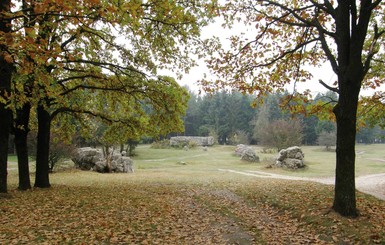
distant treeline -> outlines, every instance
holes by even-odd
[[[319,142],[319,137],[327,133],[331,134],[335,133],[336,128],[334,122],[318,114],[314,115],[293,114],[287,109],[281,107],[282,100],[287,97],[288,93],[282,93],[268,94],[263,98],[263,102],[255,103],[255,107],[251,107],[256,97],[252,95],[244,95],[239,92],[233,91],[223,91],[208,95],[201,96],[195,93],[190,91],[190,98],[186,115],[184,119],[185,129],[184,135],[189,136],[214,136],[220,144],[248,143],[255,144],[261,144],[263,140],[261,135],[261,131],[267,133],[276,121],[285,121],[289,124],[294,120],[301,125],[301,144],[306,145],[317,145]],[[358,143],[380,143],[384,142],[385,131],[376,125],[375,127],[365,127],[358,130],[356,139]],[[321,100],[326,104],[332,104],[337,98],[335,94],[328,92],[324,94],[318,94],[310,104]],[[289,127],[284,125],[280,127]]]

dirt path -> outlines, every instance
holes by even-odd
[[[385,200],[385,173],[376,174],[361,176],[356,177],[356,188],[360,191],[371,195],[382,200]],[[260,171],[240,171],[228,169],[219,169],[217,170],[222,171],[239,174],[261,178],[269,178],[291,180],[308,181],[322,183],[320,184],[334,185],[334,177],[320,178],[316,178],[300,177],[283,175],[271,173]]]

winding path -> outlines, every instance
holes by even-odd
[[[381,174],[376,174],[361,176],[356,177],[356,188],[360,191],[371,195],[381,200],[385,200],[385,173],[379,173]],[[278,179],[291,180],[308,181],[322,183],[320,184],[334,185],[334,177],[320,178],[316,178],[300,177],[283,175],[271,173],[260,171],[241,171],[229,169],[217,169],[220,171],[228,172],[232,173],[239,174],[261,178],[269,178]]]

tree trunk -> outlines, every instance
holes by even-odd
[[[8,143],[11,125],[12,117],[11,111],[5,108],[5,104],[0,104],[0,193],[7,193],[7,171],[8,147]],[[0,68],[1,66],[0,75],[0,79],[1,83],[5,82],[3,69],[3,65],[2,63],[3,61],[0,57]],[[0,84],[2,90],[0,93],[3,93],[4,89],[3,84]]]
[[[37,145],[36,162],[36,170],[35,187],[44,188],[50,188],[49,175],[49,154],[50,132],[51,118],[49,112],[40,104],[37,109],[38,125]]]
[[[353,85],[358,83],[349,79],[348,82],[344,82],[340,84],[348,84],[340,86],[340,94],[338,103],[334,109],[334,114],[336,115],[337,129],[336,156],[335,197],[334,198],[333,209],[341,215],[351,217],[356,217],[358,214],[356,206],[355,174],[355,147],[356,129],[357,109],[358,101],[359,87]]]
[[[7,193],[7,169],[8,145],[9,137],[12,121],[12,112],[7,108],[5,104],[0,103],[0,193]],[[12,64],[7,61],[3,55],[0,55],[0,97],[2,97],[7,101],[9,100],[5,97],[10,93],[11,82],[12,76]],[[11,0],[3,0],[0,4],[0,31],[6,33],[11,32],[11,20],[3,18],[3,13],[11,12],[10,11]],[[3,46],[0,46],[0,53],[7,48]]]
[[[103,148],[104,157],[106,162],[105,173],[111,173],[112,171],[112,164],[113,148],[111,152],[110,150],[110,146],[106,145],[104,145]]]
[[[28,149],[27,142],[27,138],[29,131],[28,127],[29,123],[30,111],[31,107],[29,103],[26,103],[21,109],[17,110],[17,112],[15,121],[16,125],[15,130],[15,144],[17,153],[18,161],[19,179],[19,183],[18,190],[24,190],[31,189],[30,175],[29,168]]]

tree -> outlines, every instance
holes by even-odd
[[[202,99],[192,91],[188,90],[189,92],[190,98],[188,102],[188,105],[185,118],[184,119],[185,135],[190,136],[198,136],[199,134],[199,127],[201,126],[202,122],[202,115],[200,109],[199,111],[199,106],[201,103]]]
[[[326,147],[326,151],[329,151],[331,146],[335,146],[336,144],[336,135],[335,131],[327,132],[329,131],[321,131],[318,136],[318,144]]]
[[[19,96],[16,107],[21,108],[28,103],[37,110],[38,124],[38,134],[35,187],[50,187],[48,162],[51,122],[58,113],[68,112],[93,114],[104,117],[100,112],[90,111],[85,108],[71,106],[79,94],[97,91],[124,91],[128,96],[133,90],[138,94],[145,94],[156,97],[168,94],[142,90],[148,88],[138,81],[150,81],[154,84],[153,89],[170,86],[167,79],[153,79],[157,74],[157,68],[168,68],[172,67],[176,70],[187,70],[195,62],[189,57],[189,53],[198,42],[200,26],[205,25],[213,13],[211,1],[186,1],[182,2],[166,1],[129,2],[123,1],[84,1],[80,4],[76,1],[37,1],[31,0],[16,4],[21,8],[14,13],[13,20],[16,24],[14,31],[16,43],[9,49],[14,59],[18,61],[18,75],[32,79],[29,84],[33,85],[27,93],[21,82],[15,81],[15,95]],[[163,124],[163,129],[154,127],[158,132],[170,129]],[[116,101],[119,97],[111,97],[109,101]],[[142,101],[135,100],[140,105]],[[111,33],[111,29],[118,30]]]
[[[31,104],[27,102],[21,108],[17,108],[15,113],[14,124],[14,129],[13,129],[15,137],[14,141],[18,159],[19,183],[18,190],[27,190],[31,188],[30,176],[29,167],[29,162],[28,158],[29,154],[29,150],[27,145],[27,141],[29,130],[30,112],[31,108]]]
[[[270,109],[267,104],[264,103],[259,109],[254,125],[253,137],[257,142],[259,144],[263,144],[263,139],[267,139],[269,137],[268,133],[266,129],[268,129],[270,122],[269,113]]]
[[[357,135],[356,139],[358,143],[372,144],[373,143],[382,143],[383,141],[384,130],[383,129],[382,130],[380,126],[376,125],[377,126],[371,126],[360,128],[358,132],[357,131]]]
[[[291,146],[297,146],[301,145],[303,136],[302,130],[303,126],[299,120],[290,120],[281,119],[269,122],[264,128],[260,128],[259,132],[263,131],[263,134],[259,134],[258,141],[261,145],[277,148],[278,152],[282,149],[287,148]]]
[[[229,141],[228,143],[232,145],[244,144],[246,145],[250,144],[250,137],[248,133],[244,131],[240,130],[236,130],[236,131],[232,133],[229,139]]]
[[[9,98],[11,90],[11,82],[13,70],[13,66],[12,61],[9,56],[7,47],[5,43],[0,43],[0,193],[7,193],[7,167],[8,145],[9,136],[12,122],[12,111],[8,108],[9,104]],[[12,38],[10,38],[11,26],[11,19],[9,18],[11,5],[11,0],[5,0],[0,2],[0,32],[2,37],[5,37],[7,43],[12,43]]]
[[[52,173],[54,169],[61,160],[71,158],[75,150],[75,146],[70,142],[69,142],[62,135],[54,133],[51,133],[50,147],[49,156],[49,172]],[[28,134],[28,142],[27,140],[29,155],[32,159],[36,159],[36,143],[37,139],[36,138],[37,134],[36,131],[33,131]]]
[[[259,104],[256,104],[257,108],[257,112],[253,124],[254,124],[253,135],[254,139],[260,144],[276,147],[276,145],[271,145],[271,143],[266,143],[272,141],[268,140],[271,137],[269,128],[271,127],[271,123],[278,120],[285,119],[288,117],[288,114],[284,112],[280,106],[281,101],[285,96],[281,93],[270,93],[265,95]]]
[[[304,135],[303,140],[303,144],[308,145],[315,145],[317,140],[317,136],[316,127],[318,120],[318,119],[316,116],[312,115],[313,116],[304,117],[302,118],[303,124],[303,133]]]
[[[328,89],[338,93],[338,101],[333,110],[337,124],[336,163],[335,192],[333,206],[334,210],[344,216],[357,216],[355,181],[355,143],[358,101],[361,87],[371,85],[378,88],[382,81],[375,78],[381,74],[370,68],[382,63],[382,55],[384,51],[380,46],[384,37],[384,6],[381,0],[345,1],[288,0],[278,1],[270,0],[250,1],[237,1],[227,1],[222,13],[228,27],[238,20],[244,22],[244,26],[255,28],[256,32],[253,38],[248,39],[246,35],[232,36],[232,50],[226,50],[220,49],[220,45],[214,41],[207,41],[212,53],[215,49],[219,50],[208,63],[210,67],[220,80],[212,83],[203,80],[202,85],[211,90],[219,86],[232,86],[246,92],[258,91],[262,93],[275,89],[282,90],[286,84],[293,82],[300,82],[309,80],[312,76],[307,67],[319,66],[327,61],[330,65],[332,70],[338,77],[334,87],[320,81]]]

